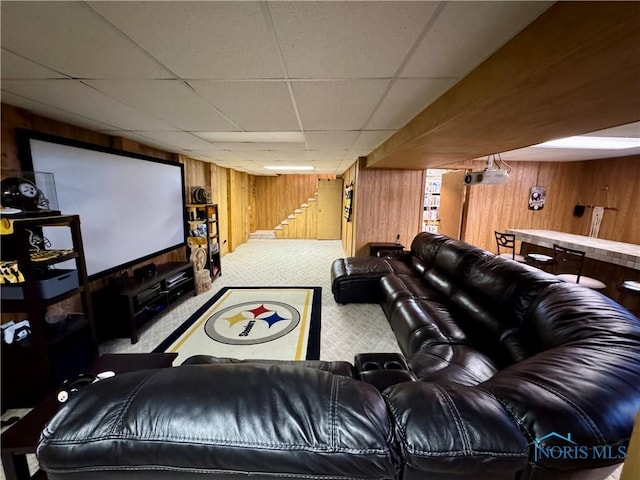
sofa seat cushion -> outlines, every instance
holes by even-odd
[[[374,387],[363,382],[305,367],[247,364],[191,365],[126,373],[88,386],[65,404],[44,431],[37,452],[40,463],[50,479],[75,478],[134,478],[135,471],[154,472],[158,478],[192,478],[227,479],[233,477],[305,479],[326,478],[379,479],[395,478],[399,470],[399,460],[392,446],[392,430],[384,400]]]
[[[380,278],[388,274],[412,275],[412,271],[408,265],[401,261],[368,256],[335,259],[332,263],[331,270],[331,278],[332,292],[336,301],[343,304],[352,303],[379,303],[381,299]]]
[[[436,300],[432,300],[416,298],[406,298],[395,303],[388,319],[392,329],[404,354],[408,358],[417,351],[431,344],[448,343],[466,343],[469,339],[453,317],[447,305]]]
[[[477,385],[491,378],[498,370],[494,362],[487,356],[470,346],[457,344],[433,344],[414,353],[408,361],[411,369],[416,376],[418,380],[428,382],[450,382],[470,386]]]
[[[219,364],[246,364],[269,365],[285,365],[312,368],[331,373],[335,375],[339,375],[351,378],[355,378],[353,366],[349,362],[343,361],[334,361],[306,360],[296,361],[260,359],[253,359],[243,360],[234,358],[222,357],[217,357],[210,355],[195,355],[186,359],[181,365]]]
[[[421,278],[411,275],[387,275],[382,277],[380,285],[382,297],[380,301],[388,319],[396,303],[400,300],[410,298],[418,298],[436,300],[440,300],[440,295],[428,288]]]
[[[410,478],[474,478],[498,479],[514,477],[514,472],[525,469],[528,459],[528,441],[509,414],[495,397],[479,388],[447,383],[412,382],[400,384],[390,387],[383,393],[390,407],[405,461],[409,470],[424,473],[420,476],[414,475]]]

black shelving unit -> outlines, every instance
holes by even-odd
[[[136,343],[138,339],[138,331],[139,327],[156,316],[167,308],[193,293],[195,288],[193,266],[187,262],[170,262],[158,266],[155,274],[151,277],[143,279],[127,278],[116,293],[117,297],[115,308],[112,312],[116,317],[124,320],[132,343]]]
[[[17,284],[6,284],[2,286],[2,314],[19,314],[29,320],[31,333],[24,340],[2,345],[2,398],[3,408],[33,406],[65,379],[76,375],[93,363],[98,353],[80,225],[79,215],[56,215],[31,218],[2,218],[12,222],[14,233],[2,236],[2,243],[10,246],[11,253],[15,255],[18,268],[24,277],[24,282]],[[44,227],[69,229],[73,247],[66,253],[44,259],[34,256],[30,238],[35,232],[40,236]],[[47,308],[79,295],[82,312],[69,315],[64,322],[53,328],[46,323]],[[56,265],[72,260],[75,269],[57,269]]]
[[[221,266],[220,243],[218,216],[218,204],[187,204],[188,235],[187,242],[190,248],[196,245],[202,245],[206,247],[208,253],[207,262],[204,267],[210,271],[212,281],[221,275]]]

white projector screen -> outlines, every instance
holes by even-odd
[[[144,156],[77,143],[67,144],[65,140],[57,141],[42,140],[31,134],[28,139],[33,171],[53,173],[59,209],[63,214],[79,214],[88,275],[92,279],[105,275],[185,244],[184,197],[184,173],[182,164],[170,163]],[[49,226],[44,233],[55,248],[69,248],[70,239],[68,233]]]

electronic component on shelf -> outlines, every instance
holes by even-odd
[[[179,283],[187,278],[187,273],[185,272],[181,272],[166,280],[166,284],[167,288],[169,288],[178,283]]]

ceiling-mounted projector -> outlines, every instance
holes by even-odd
[[[483,171],[470,172],[465,175],[464,180],[464,185],[495,185],[508,183],[509,179],[509,174],[510,168],[507,170],[501,169],[495,165],[499,162],[509,167],[500,159],[499,155],[490,155],[487,160],[487,166]]]
[[[487,185],[492,184],[504,184],[508,183],[510,177],[506,170],[495,169],[493,170],[486,170],[467,173],[464,178],[464,185],[476,185],[483,184]]]

